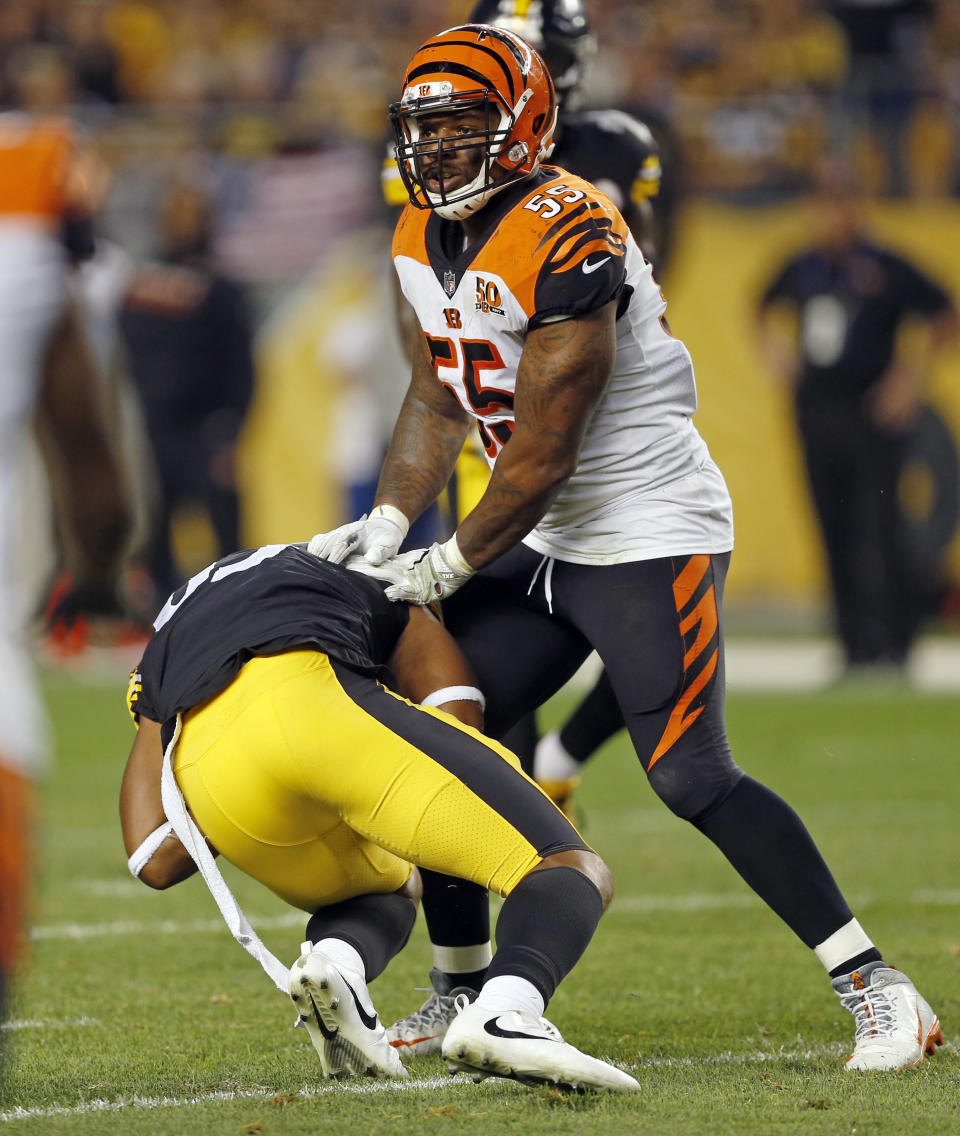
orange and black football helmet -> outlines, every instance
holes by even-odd
[[[538,52],[513,32],[475,23],[447,30],[428,40],[413,56],[404,76],[401,98],[388,109],[396,135],[396,158],[411,203],[418,208],[430,208],[446,219],[462,220],[474,214],[498,191],[534,173],[552,151],[557,114],[556,96],[550,74]],[[438,190],[427,190],[423,170],[424,157],[434,164],[464,149],[481,151],[479,170],[470,182],[447,192],[441,182]],[[485,114],[485,127],[442,137],[434,134],[429,142],[421,140],[418,122],[424,117],[455,114],[480,108]]]

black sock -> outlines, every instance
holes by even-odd
[[[416,918],[417,907],[413,900],[395,893],[358,896],[320,909],[311,916],[307,924],[306,938],[315,944],[324,938],[336,938],[346,941],[356,949],[363,960],[366,980],[371,981],[382,973],[389,961],[401,950],[408,940]]]
[[[744,776],[727,798],[717,807],[693,822],[723,853],[749,886],[783,919],[807,946],[813,948],[854,918],[820,853],[799,817],[780,797],[748,776]]]
[[[883,961],[882,956],[876,948],[870,948],[829,971],[829,975],[831,979],[846,975],[871,963]]]
[[[459,986],[466,986],[473,991],[477,991],[486,981],[486,966],[481,970],[457,970],[448,975],[448,971],[440,971],[448,983],[451,989],[455,989]]]
[[[560,732],[559,737],[561,744],[574,760],[582,765],[606,741],[624,727],[623,715],[606,671],[603,671],[596,684],[580,703]]]
[[[431,984],[436,992],[443,995],[450,995],[455,988],[467,988],[475,992],[479,992],[487,976],[487,968],[485,967],[480,970],[469,972],[445,972],[433,967],[430,972]]]
[[[425,869],[420,869],[423,888],[422,905],[431,945],[445,947],[472,947],[490,942],[489,898],[486,889],[470,881],[458,879]],[[449,975],[451,987],[462,985],[479,990],[487,973],[485,968],[475,972],[460,972]]]
[[[575,964],[589,943],[602,914],[603,902],[598,889],[585,875],[571,867],[562,866],[533,871],[523,878],[505,901],[497,923],[497,950],[488,970],[487,979],[503,975],[519,976],[530,981],[542,995],[546,1005],[560,982]]]

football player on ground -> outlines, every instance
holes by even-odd
[[[567,1045],[542,1012],[559,982],[582,954],[613,891],[608,869],[506,750],[480,733],[482,697],[455,642],[430,612],[386,600],[381,583],[308,554],[304,545],[274,545],[225,557],[194,577],[166,601],[127,696],[140,727],[122,780],[121,818],[131,871],[152,887],[164,888],[192,873],[195,859],[216,898],[226,889],[205,843],[292,905],[310,913],[302,953],[287,975],[271,955],[263,965],[276,983],[286,986],[319,1054],[324,1075],[407,1075],[397,1050],[390,1046],[367,989],[411,934],[420,892],[416,864],[469,879],[506,897],[497,926],[498,949],[480,993],[462,991],[442,1052],[451,1069],[575,1087],[636,1090],[634,1078]],[[245,946],[257,939],[234,905],[219,903],[244,931]],[[181,792],[198,832],[177,805]]]
[[[850,1069],[895,1069],[920,1062],[942,1038],[938,1019],[905,975],[889,967],[854,916],[800,818],[782,799],[736,766],[725,732],[722,595],[733,542],[731,502],[723,479],[692,422],[697,397],[690,354],[664,325],[665,304],[648,265],[613,202],[590,183],[549,164],[557,112],[552,82],[540,56],[519,36],[490,26],[466,25],[437,34],[414,54],[390,113],[397,133],[397,155],[410,198],[394,234],[394,264],[422,331],[410,385],[380,478],[375,514],[310,542],[323,555],[359,554],[384,566],[388,598],[421,604],[444,598],[444,615],[487,695],[487,729],[496,737],[561,687],[594,648],[607,669],[639,759],[655,792],[671,810],[703,833],[822,963],[857,1027]],[[443,491],[471,422],[477,425],[492,471],[487,490],[447,542],[391,559],[412,520]]]
[[[645,258],[655,263],[658,221],[652,204],[659,190],[661,170],[656,141],[647,125],[619,110],[582,110],[577,107],[585,71],[596,48],[583,0],[544,0],[536,4],[515,0],[479,0],[470,13],[469,22],[494,25],[517,34],[538,49],[554,80],[558,113],[552,161],[600,187],[621,212]],[[388,1032],[392,1041],[420,1054],[440,1051],[440,1032],[453,1009],[452,988],[482,979],[482,969],[490,959],[489,918],[480,902],[468,897],[473,885],[423,873],[424,909],[433,951],[432,992],[419,1010],[393,1024]],[[581,765],[608,739],[624,727],[622,713],[605,671],[560,731],[552,731],[538,742],[535,711],[526,715],[502,738],[553,800],[573,818],[573,793],[579,781]],[[491,473],[477,432],[469,433],[449,484],[446,511],[453,520],[448,531],[478,503]],[[392,147],[382,175],[386,203],[403,207],[409,199]],[[414,312],[401,296],[398,305],[402,339],[411,362],[420,333]]]

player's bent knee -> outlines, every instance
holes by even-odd
[[[731,768],[718,768],[710,774],[701,769],[696,769],[686,762],[674,761],[664,758],[648,770],[648,779],[652,788],[664,804],[679,818],[691,821],[715,808],[730,794],[742,775],[742,771],[731,763]]]
[[[423,893],[422,878],[418,869],[414,867],[410,875],[406,881],[401,887],[397,889],[396,894],[411,900],[415,904],[419,906]]]
[[[600,895],[605,911],[613,896],[614,888],[612,875],[606,864],[598,854],[587,849],[581,850],[568,850],[547,856],[533,871],[557,867],[569,867],[578,871],[593,883]]]

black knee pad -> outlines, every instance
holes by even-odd
[[[416,920],[417,905],[410,899],[397,893],[361,895],[320,909],[311,916],[307,924],[306,935],[308,940],[315,943],[326,937],[339,938],[353,945],[364,961],[366,981],[371,981],[383,971],[390,960],[406,945]]]
[[[693,821],[714,809],[729,795],[743,776],[743,772],[728,754],[726,760],[695,761],[680,754],[667,753],[648,770],[648,780],[658,796],[674,814],[682,819]]]

